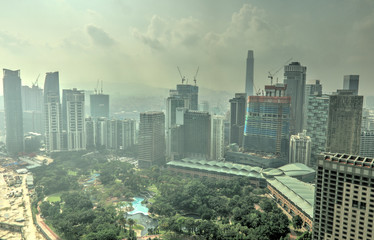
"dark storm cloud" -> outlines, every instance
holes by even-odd
[[[86,28],[87,32],[95,44],[103,46],[110,46],[114,45],[115,41],[114,39],[110,37],[108,33],[107,33],[102,29],[93,25],[88,25]]]

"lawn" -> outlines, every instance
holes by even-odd
[[[50,203],[55,202],[61,201],[61,197],[62,193],[57,193],[53,194],[49,196],[48,197],[47,199]]]
[[[70,170],[68,171],[68,175],[75,176],[77,175],[77,172]]]
[[[145,227],[139,224],[137,224],[133,226],[133,229],[136,230],[143,230],[144,228]]]

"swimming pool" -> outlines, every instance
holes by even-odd
[[[133,200],[132,205],[134,209],[134,210],[130,212],[128,212],[129,215],[133,215],[139,213],[146,215],[148,215],[148,209],[147,207],[142,205],[141,203],[144,199],[145,198],[135,197],[134,196],[134,202]]]

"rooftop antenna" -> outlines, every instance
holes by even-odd
[[[101,94],[103,94],[103,81],[101,79]]]
[[[99,93],[99,80],[98,78],[96,88],[94,88],[94,93],[97,94]]]
[[[199,65],[196,72],[196,73],[194,77],[194,82],[196,87],[197,78],[196,80],[196,78],[199,71]]]
[[[185,80],[185,76],[182,76],[181,72],[179,67],[177,65],[177,68],[179,72],[182,82],[182,84],[183,84]]]

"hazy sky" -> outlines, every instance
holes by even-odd
[[[258,89],[269,83],[267,71],[274,71],[283,65],[291,57],[307,67],[307,80],[320,79],[326,91],[332,91],[343,86],[343,74],[360,74],[360,94],[373,95],[374,83],[374,0],[318,0],[308,1],[294,0],[254,1],[192,0],[187,1],[167,0],[87,0],[83,1],[77,0],[0,0],[0,68],[20,69],[23,84],[31,85],[40,73],[39,85],[43,87],[45,72],[60,71],[60,88],[74,88],[93,90],[98,79],[104,80],[104,92],[112,93],[135,94],[150,91],[153,87],[166,89],[175,87],[180,81],[177,65],[181,68],[183,74],[192,81],[198,65],[200,69],[197,79],[199,86],[216,90],[225,90],[231,92],[243,92],[245,79],[245,62],[247,50],[254,49],[255,65],[255,84]],[[283,70],[276,76],[283,81]]]

